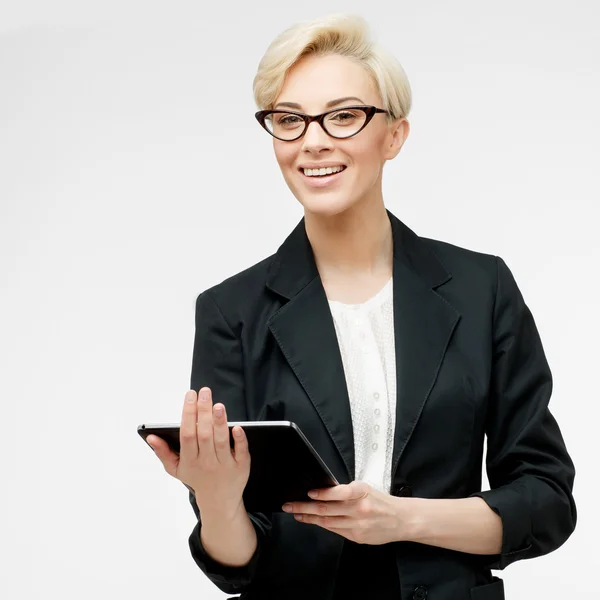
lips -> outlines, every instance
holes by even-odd
[[[331,168],[333,169],[344,168],[347,166],[345,163],[329,162],[313,162],[309,163],[304,163],[298,166],[298,169],[302,171],[307,170],[314,170],[327,169]]]
[[[347,168],[345,165],[341,165],[331,165],[331,167],[338,166],[343,166],[342,170],[331,174],[319,175],[306,175],[301,167],[299,171],[306,185],[313,188],[321,188],[333,185],[340,179]],[[327,167],[318,167],[322,169]],[[317,167],[312,167],[316,170]]]

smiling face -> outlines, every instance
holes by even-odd
[[[317,122],[311,123],[303,137],[294,141],[284,141],[273,138],[275,154],[287,184],[306,212],[330,216],[344,211],[360,203],[381,200],[381,177],[384,163],[397,155],[409,132],[408,122],[403,118],[390,123],[386,115],[377,113],[364,129],[354,136],[346,139],[337,139],[328,135]],[[374,80],[363,67],[351,59],[339,55],[305,56],[289,70],[282,89],[274,104],[274,109],[287,109],[311,115],[320,114],[333,109],[356,105],[369,105],[382,108],[382,100]],[[313,169],[332,168],[335,173],[319,177]]]

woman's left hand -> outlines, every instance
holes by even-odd
[[[284,505],[284,512],[293,513],[296,519],[304,523],[317,525],[358,543],[376,545],[407,539],[407,521],[406,512],[407,504],[402,502],[405,498],[399,498],[380,491],[363,481],[356,480],[348,484],[342,484],[334,487],[317,490],[316,500],[305,502],[295,502]]]

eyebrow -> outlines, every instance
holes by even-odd
[[[332,100],[326,103],[326,109],[349,101],[357,101],[361,104],[365,104],[360,98],[356,97],[348,96]],[[280,102],[273,107],[276,109],[279,107],[287,107],[299,110],[301,110],[301,105],[291,102]]]

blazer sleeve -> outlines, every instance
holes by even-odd
[[[196,301],[195,330],[190,389],[197,391],[206,385],[212,389],[214,401],[225,405],[229,421],[247,421],[242,350],[241,342],[227,322],[211,295],[206,291],[199,295]],[[200,540],[201,518],[193,490],[187,486],[190,500],[197,522],[189,538],[189,545],[192,556],[197,565],[220,590],[228,594],[244,592],[253,580],[271,528],[270,516],[262,513],[248,513],[255,528],[258,540],[258,546],[248,565],[240,567],[226,566],[213,560],[205,550]]]
[[[501,554],[482,557],[488,567],[501,570],[516,560],[536,557],[549,553],[563,544],[575,529],[577,513],[572,493],[575,473],[574,465],[568,453],[558,425],[548,407],[552,389],[552,377],[535,323],[510,270],[500,257],[496,257],[497,273],[496,299],[493,314],[493,365],[486,425],[487,445],[486,468],[491,490],[470,495],[480,497],[501,517],[503,528]]]

